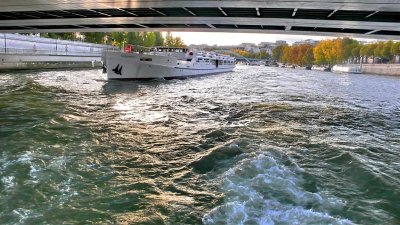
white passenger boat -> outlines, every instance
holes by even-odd
[[[328,72],[332,70],[331,69],[330,67],[322,66],[313,65],[311,68],[311,70],[322,71]]]
[[[343,73],[355,73],[359,74],[362,73],[362,65],[348,64],[350,65],[334,65],[332,68],[332,72]]]
[[[227,55],[223,55],[212,52],[201,52],[191,51],[187,48],[159,47],[154,47],[145,52],[140,51],[136,52],[126,48],[124,52],[106,51],[103,56],[103,61],[105,65],[108,79],[135,79],[158,78],[165,78],[186,77],[200,75],[212,74],[232,71],[235,66],[235,58]]]

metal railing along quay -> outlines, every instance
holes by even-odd
[[[38,55],[59,56],[86,56],[101,57],[102,53],[103,52],[95,52],[75,51],[60,51],[42,50],[28,49],[8,48],[0,48],[0,54],[11,55]]]
[[[38,37],[34,36],[14,34],[0,34],[0,54],[5,55],[37,55],[60,56],[82,56],[101,57],[102,52],[106,50],[119,50],[119,48],[110,45],[89,43],[78,41],[72,41],[56,39]]]

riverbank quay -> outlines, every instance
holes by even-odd
[[[336,65],[332,68],[332,72],[344,73],[348,72],[349,73],[355,73],[370,74],[387,75],[396,76],[400,76],[400,64],[348,64],[346,65]]]
[[[3,54],[0,54],[0,71],[20,70],[33,69],[51,69],[74,68],[100,68],[102,65],[101,56],[68,56],[46,55],[27,55],[11,54],[7,55]]]
[[[102,66],[101,58],[103,50],[117,50],[116,47],[107,45],[87,43],[83,42],[62,40],[32,36],[15,34],[0,34],[0,71],[35,69],[51,69],[74,68],[98,68]]]

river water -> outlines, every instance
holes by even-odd
[[[122,81],[108,82],[100,70],[42,71],[0,74],[0,224],[216,224],[400,224],[400,77],[369,75],[349,75],[279,68],[238,66],[232,73],[178,80]]]

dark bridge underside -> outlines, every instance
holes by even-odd
[[[208,17],[242,17],[265,18],[307,19],[324,20],[366,21],[379,22],[395,22],[400,23],[400,12],[380,11],[337,10],[333,13],[334,10],[322,9],[303,9],[299,8],[294,12],[295,8],[227,8],[223,7],[217,8],[192,8],[187,7],[183,8],[135,8],[113,9],[91,9],[69,10],[30,11],[19,11],[1,12],[0,16],[0,20],[18,20],[41,19],[77,18],[97,18],[120,17]]]
[[[224,7],[141,7],[139,8],[108,8],[41,10],[8,11],[3,9],[0,13],[0,31],[7,32],[56,32],[77,31],[84,32],[122,30],[138,31],[144,30],[219,31],[276,33],[303,34],[343,35],[377,38],[382,37],[400,39],[400,11],[357,10],[338,9],[282,8]]]

